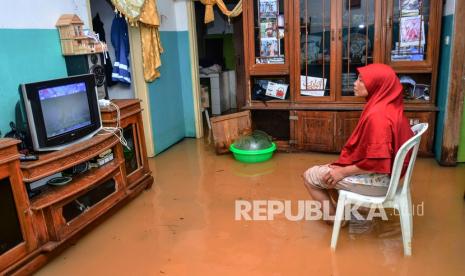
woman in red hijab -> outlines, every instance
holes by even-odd
[[[314,200],[319,200],[323,205],[325,201],[329,202],[329,215],[335,215],[335,205],[330,199],[328,190],[343,189],[370,196],[382,196],[386,194],[389,183],[389,178],[396,153],[405,141],[414,136],[409,123],[403,112],[403,107],[402,85],[391,67],[383,64],[372,64],[367,66],[358,68],[359,77],[354,84],[354,91],[356,96],[366,97],[367,102],[355,129],[343,148],[339,157],[334,163],[310,168],[304,174],[305,185]],[[405,158],[404,167],[405,171],[409,158]]]

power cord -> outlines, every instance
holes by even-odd
[[[120,118],[121,120],[120,114],[120,110],[118,106],[112,102],[107,100],[106,99],[104,103],[102,100],[99,100],[99,104],[102,106],[106,106],[110,108],[110,109],[114,108],[116,111],[117,115],[116,122],[116,126],[114,127],[102,127],[102,130],[108,133],[108,134],[112,134],[116,136],[122,145],[129,150],[131,150],[126,141],[123,134],[123,130],[120,126]],[[105,134],[98,134],[101,135],[107,135]]]

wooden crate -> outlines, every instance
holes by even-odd
[[[221,116],[213,117],[210,119],[212,127],[213,137],[215,145],[216,152],[219,154],[229,152],[229,147],[239,136],[249,134],[252,132],[251,119],[251,115],[249,110],[241,112]]]

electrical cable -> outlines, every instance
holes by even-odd
[[[116,136],[122,145],[128,149],[128,150],[132,150],[128,145],[126,139],[125,139],[123,134],[123,130],[120,126],[120,110],[118,106],[112,102],[110,100],[109,105],[112,107],[108,107],[111,109],[113,107],[116,111],[117,115],[116,122],[116,126],[114,127],[102,127],[103,132],[104,131],[108,133],[106,134],[112,134]],[[107,135],[105,134],[97,134],[100,135]]]

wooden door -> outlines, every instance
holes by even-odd
[[[333,88],[336,93],[336,100],[347,102],[364,102],[365,98],[354,96],[353,85],[358,75],[357,68],[381,61],[383,56],[380,54],[381,42],[381,26],[382,8],[381,1],[375,0],[337,0],[337,16],[338,20],[337,33],[337,52],[335,61],[337,65],[336,74],[337,81],[337,86]]]
[[[419,72],[432,72],[436,58],[439,53],[439,45],[441,25],[441,21],[443,1],[439,0],[405,1],[405,5],[397,0],[386,0],[385,36],[385,62],[393,67],[398,71],[413,70]],[[417,32],[416,36],[408,35]]]
[[[244,29],[247,34],[247,39],[245,47],[249,66],[249,70],[252,75],[261,75],[265,74],[274,75],[282,75],[289,74],[291,36],[292,32],[292,19],[291,12],[293,9],[292,5],[293,1],[283,0],[272,1],[250,0],[243,3],[243,14],[245,22]]]
[[[333,151],[334,147],[335,112],[319,111],[296,111],[297,120],[295,123],[296,138],[297,148],[303,150],[307,150],[329,152]]]
[[[348,112],[337,112],[336,119],[336,129],[335,146],[334,150],[337,151],[341,151],[341,150],[357,125],[362,111],[350,111]]]
[[[295,44],[294,51],[294,69],[295,97],[296,101],[309,102],[331,102],[335,100],[334,88],[336,85],[335,73],[336,68],[335,63],[337,41],[336,36],[337,17],[335,0],[302,0],[295,2],[294,19]]]

